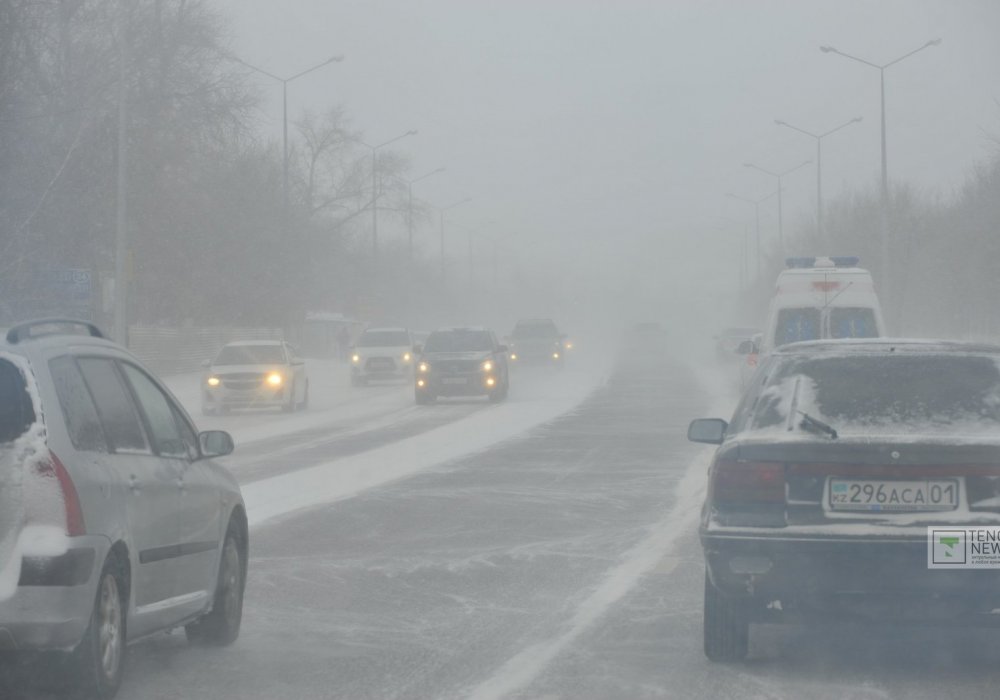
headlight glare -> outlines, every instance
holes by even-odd
[[[273,387],[277,387],[281,386],[284,380],[282,374],[278,372],[270,372],[266,377],[266,383]]]
[[[418,367],[418,370],[423,373],[424,373],[428,372],[430,368],[429,364],[425,362],[421,362]]]
[[[356,364],[360,362],[360,355],[356,353],[354,353],[351,358],[352,362]]]
[[[207,377],[207,382],[208,386],[215,387],[220,385],[221,381],[219,377],[213,376]]]
[[[488,372],[492,371],[494,367],[494,363],[490,360],[486,360],[482,365],[482,370]]]

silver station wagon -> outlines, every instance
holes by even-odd
[[[72,687],[90,697],[113,697],[123,676],[126,643],[183,625],[191,641],[228,645],[238,637],[246,576],[248,536],[245,508],[236,479],[211,459],[233,450],[232,438],[223,431],[197,432],[189,416],[165,387],[127,350],[105,339],[95,326],[77,320],[43,320],[12,327],[0,345],[0,660],[22,651],[41,652],[42,668],[59,669]]]

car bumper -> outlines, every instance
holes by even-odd
[[[775,535],[714,535],[701,532],[701,540],[711,582],[727,596],[744,600],[752,620],[769,621],[818,618],[844,620],[848,619],[925,622],[1000,625],[1000,570],[951,570],[929,569],[927,561],[927,542],[925,537],[888,538],[790,537]]]
[[[487,384],[488,377],[482,373],[454,375],[446,377],[438,377],[432,376],[423,380],[426,386],[417,385],[416,389],[432,395],[445,397],[454,396],[479,396],[488,394],[496,389],[500,384],[500,378],[494,375],[488,375],[494,379],[494,385]]]
[[[264,408],[285,406],[288,402],[288,393],[291,388],[287,386],[278,389],[262,388],[249,391],[240,391],[223,388],[205,389],[203,396],[203,406],[208,407],[224,407],[251,408],[257,407]]]
[[[403,365],[397,365],[391,368],[368,368],[356,365],[352,365],[351,370],[352,376],[378,380],[379,379],[397,379],[406,378],[411,375],[413,370],[412,365],[405,364]]]
[[[90,622],[101,568],[98,562],[102,562],[108,545],[100,538],[85,538],[92,540],[92,546],[77,542],[63,555],[52,557],[27,557],[23,559],[19,584],[11,597],[0,600],[0,651],[26,651],[69,650],[78,644]]]

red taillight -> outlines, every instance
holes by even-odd
[[[786,494],[785,470],[783,463],[757,462],[719,461],[714,464],[711,472],[710,495],[712,503],[765,503],[784,502]]]
[[[37,462],[36,473],[43,478],[54,478],[59,489],[64,510],[66,532],[68,536],[77,536],[86,534],[86,530],[79,496],[71,477],[65,467],[55,454],[50,451],[47,459]]]

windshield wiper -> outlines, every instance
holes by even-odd
[[[799,424],[800,428],[817,430],[825,433],[833,439],[838,439],[838,434],[837,430],[828,424],[814,417],[803,411],[799,410],[797,412],[803,417]]]

